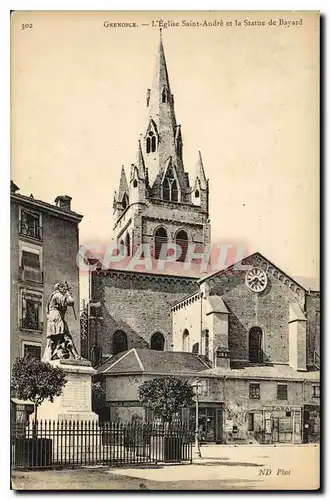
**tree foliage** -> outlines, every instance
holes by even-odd
[[[94,412],[98,413],[101,408],[105,406],[106,398],[106,394],[105,389],[102,383],[102,382],[99,381],[92,384],[92,408]]]
[[[171,422],[173,415],[177,413],[182,407],[190,406],[193,402],[193,390],[191,386],[186,380],[179,377],[169,376],[160,378],[156,378],[152,380],[144,382],[139,389],[139,397],[143,407],[153,410],[156,416],[161,417],[166,422]]]
[[[65,374],[61,368],[53,366],[50,363],[46,363],[32,357],[25,357],[23,358],[16,358],[13,364],[11,386],[12,394],[19,399],[32,401],[36,409],[45,399],[53,402],[55,397],[60,395],[66,382]]]

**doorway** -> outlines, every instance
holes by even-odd
[[[199,408],[199,420],[198,418],[199,426],[201,443],[206,442],[223,442],[223,410],[222,405],[216,405],[208,406],[201,404]],[[193,429],[195,428],[195,408],[192,408],[190,412],[190,424]]]

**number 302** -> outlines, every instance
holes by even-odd
[[[30,29],[33,28],[33,24],[25,23],[23,24],[22,25],[22,30],[26,29]]]

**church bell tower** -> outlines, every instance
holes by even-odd
[[[152,256],[157,259],[162,258],[162,244],[175,243],[181,247],[181,255],[177,257],[179,261],[185,261],[188,244],[193,246],[199,252],[210,243],[209,198],[209,184],[205,174],[201,152],[196,152],[196,161],[193,178],[189,180],[189,174],[185,170],[183,160],[183,139],[181,127],[176,121],[174,105],[174,97],[171,90],[162,38],[161,32],[152,88],[147,89],[145,103],[147,114],[145,126],[138,142],[136,159],[127,170],[122,166],[118,191],[114,195],[113,206],[115,219],[114,238],[126,248],[126,255],[132,255],[141,244],[149,244]]]

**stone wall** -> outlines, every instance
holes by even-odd
[[[133,272],[111,270],[100,274],[93,272],[91,277],[92,287],[92,300],[101,302],[103,319],[100,323],[99,330],[99,341],[102,348],[103,354],[112,354],[112,337],[115,331],[119,329],[124,331],[128,338],[128,349],[135,347],[147,348],[149,344],[151,335],[156,332],[162,333],[165,337],[167,350],[171,350],[172,340],[172,323],[170,311],[171,305],[177,300],[196,289],[196,278],[180,278],[169,276],[155,275]],[[91,332],[92,337],[95,332]]]
[[[314,357],[314,351],[320,356],[320,293],[315,292],[311,292],[306,294],[306,303],[307,325],[307,365],[313,365]]]

